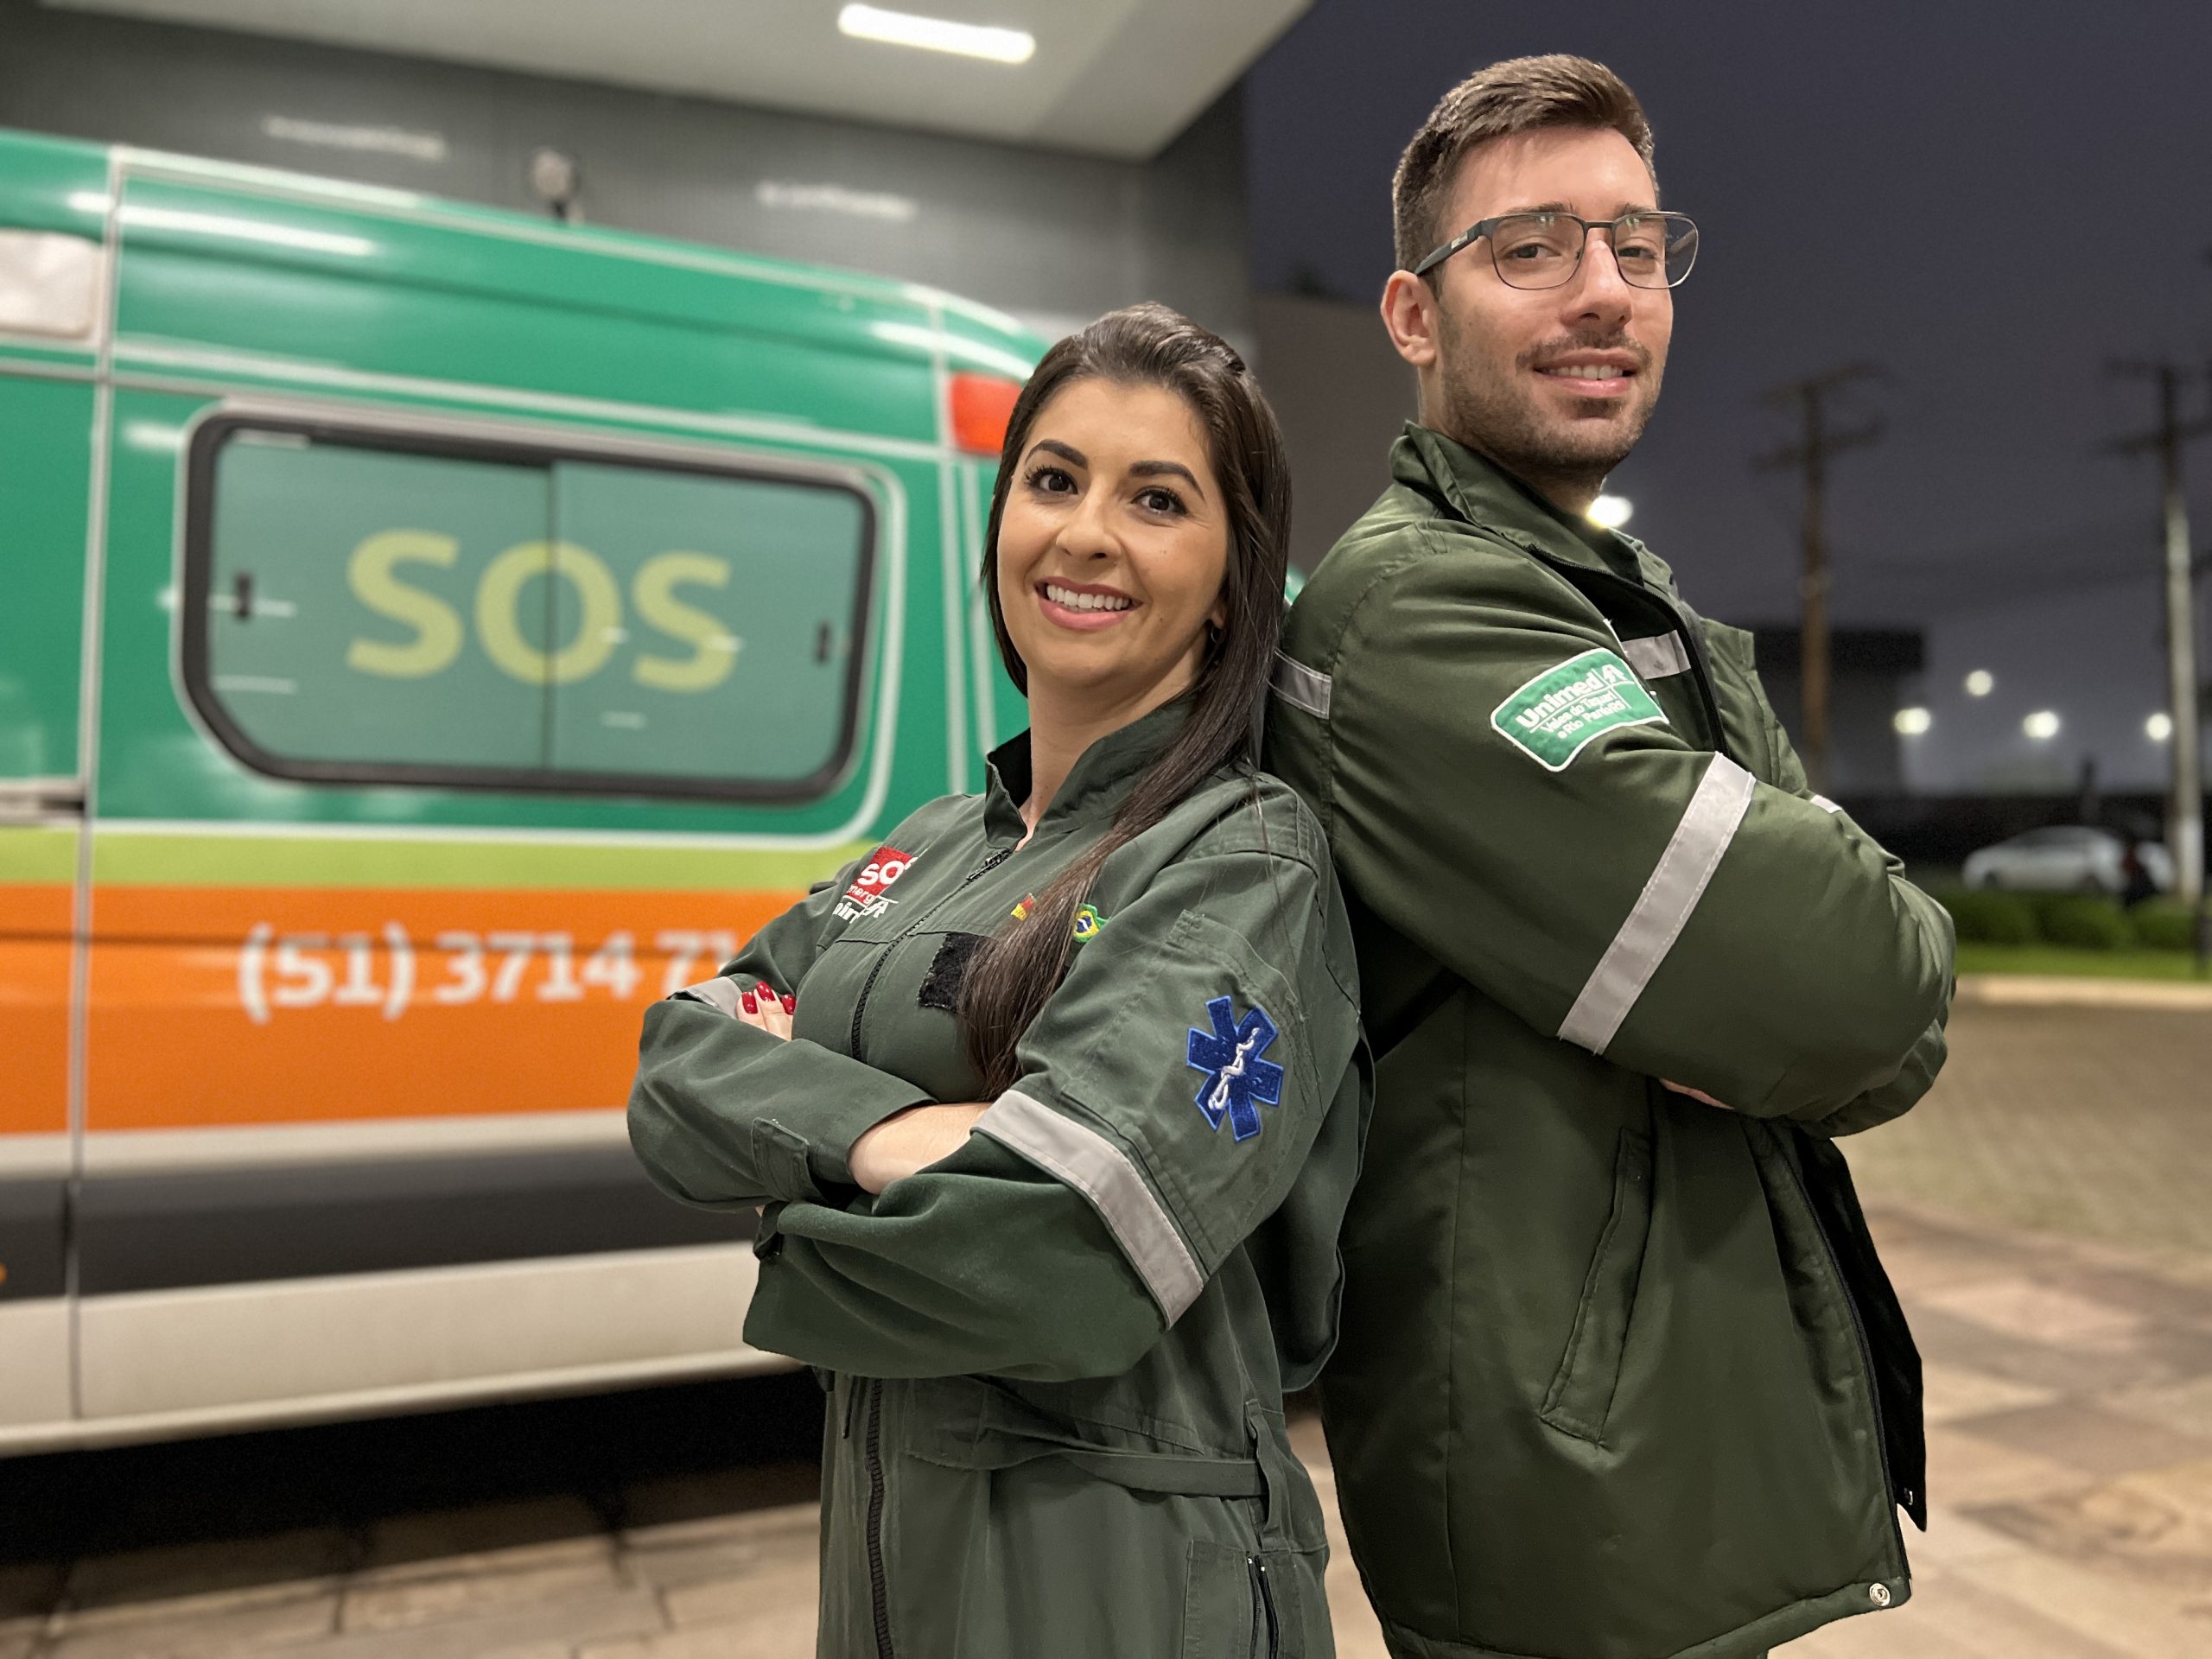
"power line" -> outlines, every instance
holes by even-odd
[[[1802,759],[1815,789],[1826,788],[1828,752],[1828,699],[1830,672],[1827,563],[1824,528],[1824,503],[1827,461],[1836,454],[1874,442],[1883,433],[1885,423],[1878,417],[1839,429],[1829,418],[1828,399],[1846,386],[1882,375],[1871,362],[1858,361],[1772,388],[1762,396],[1764,404],[1796,410],[1802,422],[1800,440],[1758,458],[1753,464],[1761,471],[1793,467],[1802,469],[1805,492],[1800,590],[1802,610],[1801,691]]]
[[[1844,609],[1865,613],[1869,599],[1878,595],[1881,608],[1897,616],[1930,617],[1964,607],[2031,601],[2054,594],[2139,585],[2158,580],[2157,568],[2113,558],[2113,550],[2156,529],[2152,516],[2114,513],[2039,532],[1963,543],[1929,543],[1900,552],[1895,544],[1832,537],[1828,544],[1838,570],[1833,588]]]

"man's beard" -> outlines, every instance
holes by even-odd
[[[1618,331],[1601,336],[1563,336],[1526,349],[1516,359],[1510,376],[1492,375],[1477,353],[1465,348],[1465,334],[1446,312],[1440,316],[1440,344],[1445,365],[1441,431],[1488,457],[1548,498],[1594,494],[1607,475],[1634,449],[1656,404],[1662,371],[1647,349]],[[1533,365],[1573,351],[1621,350],[1635,355],[1638,366],[1624,407],[1579,418],[1548,416],[1541,411],[1523,376]]]

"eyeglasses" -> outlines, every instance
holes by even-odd
[[[1414,269],[1413,275],[1424,276],[1453,254],[1479,239],[1488,238],[1493,264],[1502,282],[1520,289],[1543,289],[1564,285],[1575,277],[1592,230],[1607,230],[1615,263],[1624,283],[1643,289],[1669,289],[1680,285],[1694,264],[1698,245],[1698,229],[1688,216],[1669,213],[1632,213],[1609,221],[1591,221],[1565,212],[1522,212],[1484,219],[1431,251]]]

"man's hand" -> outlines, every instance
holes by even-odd
[[[937,1162],[963,1146],[972,1128],[986,1109],[988,1103],[921,1105],[901,1111],[864,1131],[854,1142],[848,1159],[855,1182],[866,1191],[879,1194],[894,1181]]]
[[[1662,1085],[1670,1090],[1716,1108],[1726,1110],[1734,1109],[1720,1101],[1700,1090],[1674,1083],[1662,1078]]]

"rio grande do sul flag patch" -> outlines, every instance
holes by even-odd
[[[1609,730],[1628,726],[1667,722],[1664,713],[1620,657],[1610,649],[1594,648],[1535,676],[1504,700],[1491,715],[1493,728],[1551,772],[1561,771],[1591,742]]]

